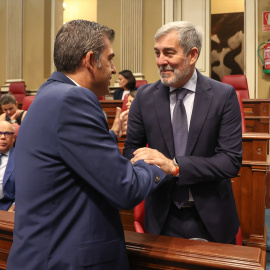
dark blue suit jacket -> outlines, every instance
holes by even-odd
[[[16,183],[16,201],[15,224],[13,238],[13,243],[8,260],[7,269],[14,270],[24,269],[31,270],[41,269],[56,270],[95,269],[103,270],[108,269],[129,269],[121,220],[118,209],[130,209],[143,200],[146,195],[163,182],[165,175],[159,168],[140,161],[133,166],[130,161],[122,156],[117,145],[117,139],[114,133],[110,133],[100,103],[94,93],[88,89],[76,86],[66,76],[59,72],[55,72],[40,88],[20,128],[20,135],[16,141],[15,160],[15,176],[21,176]]]
[[[122,98],[122,94],[123,96],[124,89],[117,89],[119,90],[115,90],[114,95],[114,100],[121,100]]]
[[[14,148],[11,148],[9,155],[9,157],[4,176],[3,183],[3,188],[4,198],[0,200],[0,210],[4,210],[7,211],[15,200],[15,186],[14,167]]]
[[[186,151],[186,156],[176,158],[180,168],[179,179],[169,176],[165,184],[147,197],[145,205],[146,209],[145,226],[150,233],[159,234],[161,231],[167,216],[171,201],[171,194],[174,189],[175,184],[189,186],[202,221],[213,238],[216,242],[227,243],[231,242],[236,235],[239,228],[239,222],[230,178],[236,176],[241,166],[242,156],[242,138],[240,109],[235,91],[233,87],[208,78],[197,72],[198,77]],[[169,89],[159,81],[155,83],[140,87],[130,109],[128,123],[127,138],[125,142],[124,156],[131,158],[135,149],[143,147],[148,143],[149,147],[156,149],[172,160],[175,156],[170,112]]]

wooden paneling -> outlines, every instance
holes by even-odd
[[[270,99],[243,99],[244,114],[247,116],[270,116],[270,108],[269,103],[270,105]]]

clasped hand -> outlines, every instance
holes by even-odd
[[[146,163],[158,166],[163,170],[165,174],[169,175],[173,175],[175,171],[175,166],[173,160],[169,159],[163,155],[163,154],[158,151],[157,150],[146,147],[144,148],[140,148],[136,150],[133,154],[134,154],[134,158],[131,159],[131,162],[134,163],[139,160],[144,160]]]

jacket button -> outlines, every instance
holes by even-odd
[[[158,183],[160,179],[160,176],[156,176],[154,181],[156,182],[154,183]]]

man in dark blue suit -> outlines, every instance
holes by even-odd
[[[172,22],[160,28],[157,32],[155,38],[155,46],[156,60],[160,75],[161,81],[148,85],[140,87],[130,109],[129,114],[127,136],[125,143],[124,155],[134,162],[142,159],[150,164],[158,165],[166,161],[175,167],[174,177],[170,175],[164,185],[150,194],[145,201],[145,226],[147,231],[151,233],[190,239],[191,238],[199,238],[209,241],[224,243],[235,243],[235,237],[239,228],[239,221],[230,178],[235,177],[241,167],[242,155],[242,138],[240,109],[234,88],[230,86],[203,76],[195,67],[202,45],[202,36],[201,31],[188,22]],[[187,91],[187,95],[183,99],[188,135],[184,154],[176,154],[182,142],[184,135],[177,142],[173,132],[178,126],[179,121],[173,121],[173,113],[176,106],[176,91]],[[149,148],[142,148],[148,143]]]
[[[6,121],[0,121],[0,152],[1,156],[0,167],[0,210],[10,211],[13,212],[15,208],[15,203],[14,205],[15,197],[15,188],[14,165],[14,150],[13,146],[15,139],[15,131],[13,125]]]
[[[122,156],[118,147],[117,140],[122,134],[122,122],[119,108],[111,131],[109,131],[98,97],[109,93],[110,79],[116,72],[113,62],[114,53],[111,44],[114,38],[114,31],[105,26],[83,20],[76,20],[64,24],[56,36],[54,54],[54,60],[57,70],[40,88],[20,128],[20,135],[16,141],[15,162],[15,176],[19,176],[16,186],[16,206],[13,242],[7,265],[7,270],[35,270],[39,269],[58,270],[92,269],[105,270],[129,270],[122,224],[118,209],[130,209],[140,202],[153,190],[164,182],[165,174],[160,168],[140,161],[133,165],[130,161]],[[165,163],[160,166],[166,173],[171,173],[169,164]]]

